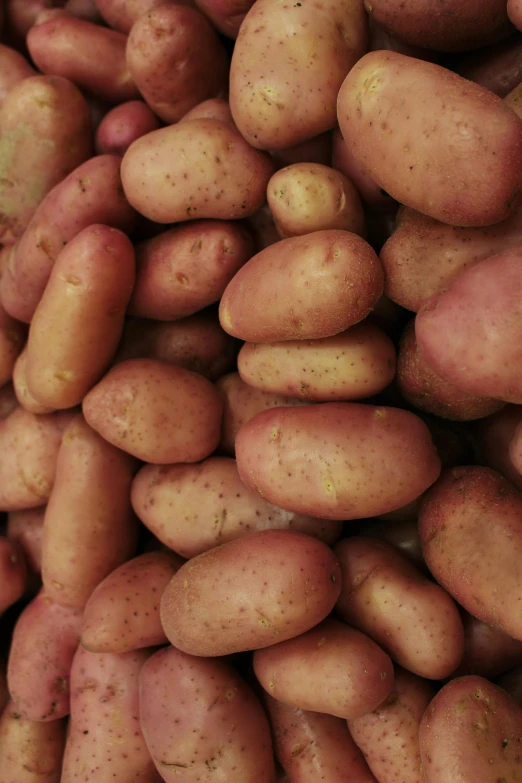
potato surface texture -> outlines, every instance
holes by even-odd
[[[62,720],[47,722],[38,722],[26,720],[20,717],[13,704],[9,701],[0,719],[0,767],[3,779],[8,783],[60,783],[63,753],[65,741],[66,722]]]

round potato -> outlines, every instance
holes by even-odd
[[[96,130],[95,145],[98,154],[111,154],[123,156],[131,143],[142,136],[159,128],[160,124],[158,119],[144,101],[135,100],[122,103],[110,110],[102,119]]]

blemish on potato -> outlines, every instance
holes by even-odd
[[[81,280],[77,277],[78,276],[70,275],[65,280],[68,284],[76,287],[80,285],[81,284]]]

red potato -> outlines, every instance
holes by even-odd
[[[337,230],[326,230],[282,240],[259,252],[242,267],[226,288],[220,303],[220,320],[224,329],[235,337],[252,342],[316,339],[335,335],[364,319],[370,312],[383,292],[383,273],[375,252],[361,237],[349,232]]]
[[[19,46],[23,45],[28,32],[35,22],[40,12],[45,9],[64,6],[66,0],[6,0],[5,4],[7,22],[9,31],[13,37],[14,43]]]
[[[20,82],[24,79],[35,75],[36,72],[25,57],[15,49],[4,44],[0,44],[0,106],[4,101],[8,93]]]
[[[448,783],[449,779],[470,783],[477,781],[499,781],[517,780],[521,775],[522,710],[506,692],[481,677],[468,676],[453,680],[442,688],[429,705],[421,722],[419,737],[424,783]]]
[[[16,361],[22,350],[25,342],[27,330],[25,325],[11,317],[0,303],[0,388],[8,383],[11,379]]]
[[[489,467],[505,476],[509,481],[522,491],[522,477],[513,464],[509,452],[511,439],[518,425],[522,420],[522,406],[507,405],[504,409],[477,423],[474,432],[475,443],[477,459],[477,463]]]
[[[509,455],[512,465],[519,474],[522,475],[522,427],[518,423],[512,437],[509,447]]]
[[[82,618],[80,611],[62,607],[54,601],[42,590],[23,610],[14,628],[8,662],[8,685],[14,707],[21,718],[34,721],[53,721],[68,715],[70,710],[70,695],[69,678],[73,658],[79,643]]]
[[[85,397],[82,406],[87,423],[110,443],[144,461],[156,464],[169,464],[175,462],[197,462],[206,457],[215,449],[219,441],[222,410],[222,401],[213,386],[206,378],[183,368],[150,359],[135,359],[123,362],[112,368],[104,377]]]
[[[463,56],[457,63],[455,70],[460,75],[485,87],[498,96],[504,98],[522,82],[522,39],[518,36],[512,36],[508,40]]]
[[[130,33],[132,27],[139,18],[153,10],[156,6],[165,4],[169,0],[95,0],[98,10],[109,26],[114,29],[126,34]],[[184,4],[191,5],[190,0],[173,0],[173,4]]]
[[[308,534],[332,545],[341,535],[341,524],[287,512],[267,502],[246,487],[240,480],[235,460],[225,457],[211,457],[196,465],[143,466],[133,481],[131,498],[134,510],[143,523],[163,544],[188,559],[220,545],[260,530],[288,529]]]
[[[135,100],[119,104],[104,115],[96,130],[95,145],[98,154],[111,154],[123,156],[131,143],[142,136],[159,128],[160,122],[147,104],[139,100]]]
[[[518,28],[516,29],[522,30],[522,0],[507,0],[507,11],[510,21]]]
[[[432,62],[437,62],[441,59],[440,52],[436,52],[422,47],[409,44],[399,38],[395,37],[383,28],[376,24],[371,15],[371,11],[367,8],[366,10],[370,13],[369,21],[370,32],[369,51],[388,50],[398,52],[403,54]]]
[[[170,223],[206,218],[229,220],[247,217],[257,211],[265,201],[267,184],[275,168],[269,156],[251,147],[231,123],[210,119],[194,119],[154,131],[135,141],[128,149],[123,159],[121,172],[125,194],[130,203],[144,216],[158,223]]]
[[[395,783],[400,780],[409,783],[423,783],[422,769],[418,735],[420,723],[424,713],[436,692],[431,684],[409,672],[396,667],[393,691],[376,709],[347,723],[352,737],[362,751],[369,766],[379,783]]]
[[[192,655],[207,656],[220,656],[242,651],[264,648],[280,641],[298,636],[316,625],[330,613],[339,595],[340,587],[340,572],[338,562],[329,547],[312,537],[290,530],[267,530],[253,533],[209,550],[187,562],[172,578],[161,599],[161,620],[168,639],[177,648]]]
[[[236,456],[240,476],[246,485],[257,491],[268,501],[295,512],[331,519],[349,519],[366,518],[398,509],[420,496],[439,476],[440,462],[427,427],[419,418],[404,410],[353,403],[325,403],[320,405],[272,409],[259,414],[243,426],[236,439]]]
[[[22,549],[19,545],[3,536],[0,536],[0,616],[13,604],[21,598],[26,591],[27,583],[27,568]]]
[[[13,369],[12,380],[14,390],[18,404],[27,411],[34,414],[47,414],[52,413],[54,409],[39,402],[32,394],[29,390],[27,380],[27,343],[16,361]]]
[[[502,100],[483,87],[470,82],[440,66],[393,52],[370,52],[361,58],[345,79],[338,95],[338,117],[342,134],[357,160],[377,183],[398,201],[442,222],[460,226],[481,226],[494,224],[508,218],[520,202],[522,159],[522,122]],[[439,171],[452,172],[452,177],[442,179]],[[482,162],[480,168],[475,165],[477,158]],[[432,165],[436,156],[437,166]]]
[[[486,624],[466,612],[462,612],[465,638],[464,645],[464,655],[459,667],[454,671],[453,676],[476,675],[491,679],[522,663],[522,641],[514,639],[496,626]]]
[[[140,717],[142,729],[152,758],[166,783],[177,783],[180,777],[188,783],[197,783],[212,779],[235,783],[273,783],[275,777],[271,738],[267,719],[260,704],[249,687],[241,679],[233,668],[226,662],[192,657],[170,646],[154,654],[143,667],[140,676]]]
[[[41,569],[43,528],[45,511],[45,507],[17,511],[13,511],[8,514],[6,533],[8,539],[17,543],[23,551],[25,561],[31,570],[35,573],[40,573]]]
[[[394,208],[395,202],[370,176],[366,170],[355,158],[351,149],[346,143],[339,128],[337,126],[333,131],[332,166],[343,174],[355,185],[365,204],[375,210],[386,211]]]
[[[44,723],[25,720],[19,716],[13,705],[9,703],[0,718],[0,766],[3,778],[7,783],[60,783],[66,731],[66,723],[63,719]]]
[[[303,710],[325,713],[346,719],[357,718],[376,708],[390,693],[393,687],[394,672],[391,660],[375,642],[361,632],[329,618],[306,633],[255,652],[253,662],[255,674],[262,686],[273,698]]]
[[[236,39],[244,19],[254,2],[254,0],[197,0],[196,5],[212,22],[217,29],[223,34],[233,39]]]
[[[211,98],[199,103],[187,112],[179,121],[182,123],[194,119],[214,119],[221,122],[233,124],[233,121],[228,101],[221,98]]]
[[[281,167],[296,164],[319,164],[325,166],[330,166],[332,150],[332,135],[331,131],[327,131],[312,138],[286,148],[277,150],[272,150],[271,154],[277,165]]]

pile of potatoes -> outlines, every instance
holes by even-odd
[[[522,0],[6,0],[0,6],[0,783],[517,783],[522,777]]]

